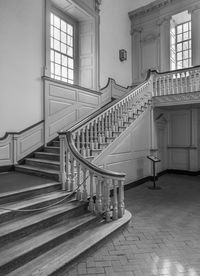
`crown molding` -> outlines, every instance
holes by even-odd
[[[153,12],[157,10],[159,10],[167,6],[176,0],[157,0],[145,6],[139,8],[133,11],[128,13],[129,17],[131,20],[139,17],[147,15],[149,13]]]

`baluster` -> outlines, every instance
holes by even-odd
[[[90,127],[90,150],[92,150],[94,149],[94,138],[95,140],[94,135],[94,122],[95,121],[91,122]],[[91,155],[91,151],[90,152]]]
[[[102,180],[100,176],[98,176],[96,182],[96,207],[97,213],[102,213],[102,188],[101,184]]]
[[[117,180],[112,179],[114,180],[112,180],[113,188],[113,220],[119,219],[118,218],[118,205],[117,190]]]
[[[74,184],[75,182],[74,177],[75,179],[74,170],[74,158],[71,153],[70,159],[71,165],[70,164],[71,168],[70,170],[71,176],[70,183],[71,181],[70,186],[70,190],[73,191],[74,189]]]
[[[61,134],[60,132],[59,136],[60,144],[60,173],[59,180],[62,184],[62,190],[66,190],[66,178],[67,180],[66,171],[66,156],[65,139],[65,134]]]
[[[75,133],[77,133],[77,149],[80,154],[80,131],[79,130]]]
[[[91,172],[89,173],[90,177],[90,194],[89,207],[89,211],[93,212],[94,210],[94,202],[93,198],[94,194],[93,188],[94,182],[93,184],[94,177],[94,173]]]
[[[162,77],[163,81],[163,95],[166,95],[167,93],[166,89],[165,76]]]
[[[178,73],[174,74],[176,75],[175,83],[176,89],[176,94],[180,93],[179,92],[179,85],[180,81],[179,74]]]
[[[80,163],[77,162],[77,187],[78,187],[76,195],[76,199],[79,201],[81,201],[82,196],[81,195],[81,191],[79,185],[81,184],[80,181]]]
[[[193,75],[192,71],[189,71],[188,80],[188,92],[192,92],[192,75]]]
[[[119,187],[119,201],[118,210],[118,214],[119,218],[123,217],[125,211],[124,198],[124,180],[120,180],[118,181]]]
[[[82,145],[81,152],[84,158],[85,156],[86,158],[86,140],[85,129],[81,129],[81,143]]]
[[[176,93],[175,92],[174,81],[174,74],[171,74],[171,86],[172,94]]]
[[[98,147],[98,140],[97,125],[97,120],[94,120],[94,148],[97,149]]]
[[[170,83],[169,78],[170,80],[170,76],[171,75],[167,74],[166,79],[166,93],[167,95],[170,94]]]
[[[87,182],[86,177],[87,169],[85,168],[83,168],[83,196],[82,197],[83,201],[85,201],[86,202],[88,197],[87,190]]]
[[[89,127],[88,124],[85,128],[86,140],[86,147],[85,145],[86,151],[86,156],[89,156],[90,155],[89,142]]]
[[[157,96],[165,95],[161,92],[163,92],[162,89],[162,79],[163,78],[159,77],[159,93],[158,91]]]
[[[106,178],[105,180],[104,178],[104,191],[103,196],[105,203],[104,201],[104,206],[105,216],[106,222],[110,222],[111,221],[110,210],[111,212],[110,207],[110,186],[109,188],[110,184],[110,179]]]

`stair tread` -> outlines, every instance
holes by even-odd
[[[37,204],[43,202],[55,199],[59,199],[65,196],[70,195],[70,192],[59,191],[55,191],[47,194],[38,195],[25,200],[23,200],[13,203],[1,204],[0,207],[0,215],[12,211],[6,210],[2,209],[4,208],[9,208],[7,209],[17,210],[24,209]]]
[[[60,156],[58,153],[42,152],[37,152],[39,151],[35,152],[35,154],[40,154],[48,156],[57,156],[55,157]]]
[[[9,276],[17,276],[15,275],[23,276],[27,276],[27,271],[29,272],[28,275],[38,275],[43,276],[50,275],[66,264],[73,260],[81,254],[115,231],[130,221],[132,215],[127,211],[125,211],[125,215],[120,219],[113,221],[109,223],[105,223],[104,221],[96,222],[93,226],[93,228],[88,229],[76,236],[52,249],[21,267],[14,271],[9,274]]]
[[[96,220],[96,217],[90,213],[86,213],[80,217],[75,218],[71,218],[69,222],[67,222],[56,224],[46,230],[41,230],[41,233],[34,235],[31,237],[26,237],[19,240],[8,245],[7,245],[3,248],[3,252],[0,253],[0,266],[1,266],[33,250],[57,238],[58,237],[68,233],[72,231],[86,223],[92,222],[92,221]]]
[[[18,168],[22,168],[35,171],[43,172],[47,172],[53,174],[59,174],[59,172],[60,171],[51,169],[36,167],[28,165],[17,165],[14,167]]]
[[[58,182],[49,182],[51,183],[47,183],[45,184],[39,185],[32,187],[30,187],[14,191],[2,193],[0,195],[0,199],[3,198],[10,196],[17,195],[22,193],[34,191],[40,189],[47,188],[51,186],[60,185],[61,188],[61,184]]]
[[[6,222],[1,224],[0,229],[0,238],[1,238],[6,235],[13,233],[21,229],[32,225],[40,222],[46,219],[48,219],[62,213],[64,213],[82,205],[84,204],[81,202],[76,201],[72,201],[62,205],[56,206],[53,207],[55,208],[45,210],[44,212],[41,212],[34,215],[33,214],[29,217],[25,218],[18,218],[10,222]]]
[[[51,164],[60,165],[60,162],[58,161],[44,159],[34,158],[27,158],[24,160],[30,161],[42,163],[46,164],[47,163]]]

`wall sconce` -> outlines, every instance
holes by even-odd
[[[119,57],[120,61],[124,61],[127,60],[127,51],[124,49],[120,49],[119,52]]]

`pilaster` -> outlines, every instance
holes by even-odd
[[[200,46],[200,5],[198,5],[189,10],[190,14],[191,12],[192,30],[192,65],[195,66],[200,64],[200,50],[199,52]]]

